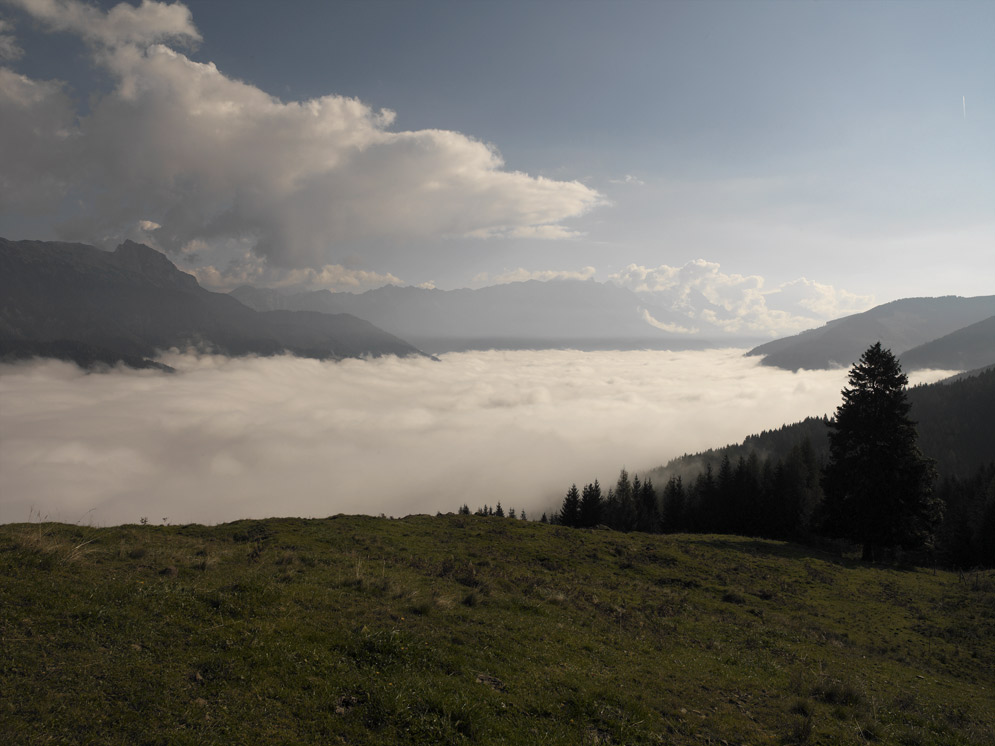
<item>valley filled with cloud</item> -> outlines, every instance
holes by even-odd
[[[748,434],[836,409],[846,370],[788,372],[763,366],[736,349],[683,352],[484,351],[442,355],[440,360],[390,357],[329,362],[290,357],[232,358],[173,353],[162,358],[178,373],[125,370],[89,375],[71,364],[49,361],[4,366],[0,378],[0,494],[0,523],[47,519],[103,525],[134,522],[217,522],[271,516],[325,516],[340,513],[403,515],[454,511],[461,505],[503,504],[536,517],[557,507],[571,482],[613,481],[622,466],[638,473],[682,454],[739,441]],[[913,383],[939,379],[943,373],[925,371],[912,375]]]

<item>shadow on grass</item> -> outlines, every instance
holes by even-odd
[[[822,547],[777,540],[758,539],[735,536],[714,535],[699,540],[702,544],[726,551],[734,551],[753,556],[770,556],[795,560],[816,559],[850,569],[864,568],[885,569],[903,572],[916,572],[925,566],[901,561],[897,559],[889,562],[879,562],[869,563],[843,553],[854,551],[851,547],[840,545],[829,547]]]

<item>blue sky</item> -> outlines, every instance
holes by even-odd
[[[730,314],[785,330],[903,296],[995,293],[995,2],[486,2],[266,2],[192,1],[179,8],[148,3],[128,14],[110,2],[88,7],[68,0],[1,1],[0,115],[7,145],[0,148],[0,236],[78,239],[110,245],[125,235],[160,247],[206,283],[224,288],[240,282],[359,290],[389,281],[451,288],[533,277],[576,276],[615,281],[649,293],[696,288],[727,305]]]

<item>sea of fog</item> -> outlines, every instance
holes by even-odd
[[[328,362],[290,357],[238,358],[173,354],[163,358],[177,373],[126,370],[88,375],[69,363],[46,361],[0,366],[0,524],[44,519],[99,525],[139,522],[204,523],[274,516],[322,517],[339,513],[403,515],[454,511],[461,505],[501,504],[535,516],[557,508],[570,483],[613,483],[621,466],[638,473],[684,453],[741,441],[746,435],[813,415],[832,414],[846,382],[846,370],[790,372],[764,367],[738,349],[672,352],[480,351],[442,355],[441,360],[390,358]],[[933,371],[914,376],[914,382],[938,380],[949,373]]]

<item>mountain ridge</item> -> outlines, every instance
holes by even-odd
[[[126,241],[111,253],[86,244],[36,241],[12,241],[0,237],[0,357],[10,359],[53,354],[87,366],[94,355],[99,363],[153,358],[159,350],[200,346],[230,355],[289,353],[325,359],[386,354],[408,355],[423,354],[413,346],[366,321],[347,314],[330,315],[311,312],[256,312],[228,295],[204,290],[193,276],[181,271],[164,255],[148,246]]]
[[[240,286],[229,294],[256,310],[286,309],[352,313],[433,353],[490,348],[515,349],[568,347],[579,349],[655,349],[698,348],[712,345],[757,342],[758,336],[736,336],[702,323],[704,330],[692,335],[674,330],[685,328],[690,320],[678,312],[658,306],[628,288],[589,280],[530,280],[470,289],[446,290],[390,285],[356,294],[321,290],[287,294],[271,289]]]
[[[762,364],[791,370],[847,367],[855,361],[868,346],[878,341],[902,359],[903,365],[908,371],[932,366],[958,369],[978,367],[995,362],[995,328],[983,327],[978,330],[979,335],[955,335],[962,330],[995,315],[995,295],[964,298],[959,296],[922,297],[901,299],[877,306],[867,311],[833,320],[822,326],[760,345],[750,350],[747,356],[763,356]],[[944,344],[913,355],[909,361],[902,357],[905,353],[948,336],[953,337]],[[985,355],[984,341],[989,339],[989,354]],[[971,351],[961,348],[969,344]]]

